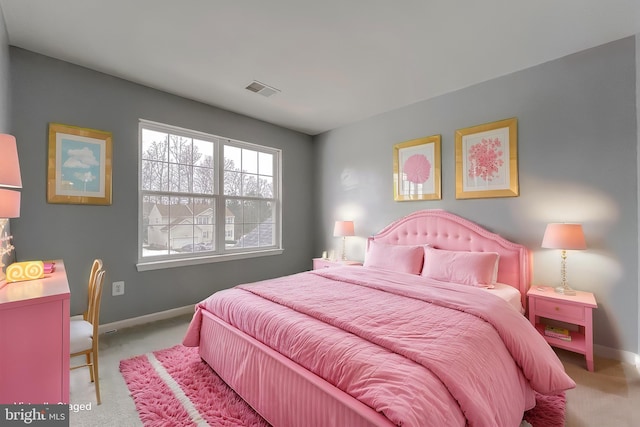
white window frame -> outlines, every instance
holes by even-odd
[[[224,261],[265,256],[276,255],[283,253],[282,242],[282,194],[281,187],[282,155],[281,150],[269,147],[192,130],[147,120],[140,118],[138,133],[138,259],[136,266],[138,271],[143,271]],[[144,215],[143,202],[145,194],[165,195],[174,195],[176,194],[143,190],[142,175],[143,150],[142,137],[143,128],[191,138],[213,142],[215,151],[214,166],[215,177],[214,181],[215,194],[207,197],[214,199],[215,213],[215,250],[210,251],[179,254],[170,254],[154,256],[143,256],[144,231]],[[273,225],[275,242],[274,246],[250,248],[227,248],[225,243],[227,222],[226,217],[226,202],[229,197],[224,194],[224,145],[255,150],[259,152],[272,154],[274,159],[273,172],[273,209],[275,216]],[[253,199],[250,197],[235,197],[244,200]],[[188,192],[183,194],[190,196]]]

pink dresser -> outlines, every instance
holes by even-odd
[[[52,403],[69,403],[69,342],[70,292],[64,265],[61,260],[57,260],[55,272],[42,279],[12,283],[0,282],[0,404],[27,403],[35,404]]]

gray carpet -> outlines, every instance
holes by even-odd
[[[91,405],[90,410],[85,409],[70,413],[70,426],[104,427],[108,426],[129,427],[142,425],[138,418],[133,400],[129,397],[127,388],[119,371],[120,360],[152,351],[170,347],[181,342],[191,316],[182,316],[176,318],[126,329],[101,336],[100,349],[100,370],[102,405],[95,405],[95,389],[89,381],[89,374],[87,369],[72,370],[70,383],[72,404],[83,405]],[[577,389],[567,391],[567,426],[572,427],[608,426],[617,427],[635,427],[640,425],[640,375],[635,367],[615,361],[596,357],[595,366],[596,370],[592,373],[586,371],[584,358],[569,352],[557,350],[568,374],[578,383]],[[81,358],[71,362],[82,362]]]

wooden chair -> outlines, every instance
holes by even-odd
[[[89,282],[89,303],[87,313],[81,318],[72,318],[70,325],[70,353],[71,358],[85,354],[86,358],[86,364],[71,367],[72,370],[83,367],[89,367],[91,382],[95,382],[97,405],[101,404],[99,381],[98,358],[98,332],[100,308],[105,272],[102,268],[95,272],[94,280]]]
[[[103,261],[100,259],[95,259],[92,264],[89,277],[88,286],[87,309],[80,315],[76,315],[71,317],[71,321],[79,319],[87,320],[89,313],[89,309],[91,306],[91,302],[94,286],[96,275],[98,271],[103,269]],[[86,354],[86,361],[87,365],[91,363],[90,354]],[[91,383],[94,381],[93,372],[94,371],[90,370]]]

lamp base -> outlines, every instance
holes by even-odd
[[[559,286],[555,288],[555,292],[558,293],[570,296],[572,296],[576,295],[576,291],[572,289],[567,286],[566,287],[560,286]]]

